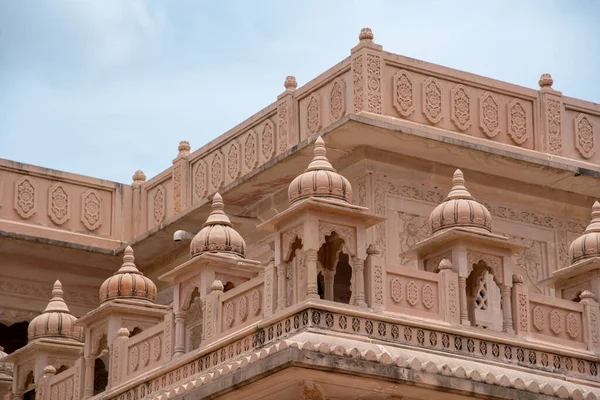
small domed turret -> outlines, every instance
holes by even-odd
[[[224,212],[224,205],[222,197],[218,192],[213,196],[212,205],[212,211],[201,229],[192,240],[190,247],[191,258],[207,252],[218,253],[229,253],[244,258],[246,250],[246,245],[244,240],[238,232],[234,229],[232,224],[227,216]]]
[[[29,341],[40,338],[47,338],[64,339],[78,341],[82,341],[82,328],[74,326],[77,319],[75,316],[71,315],[68,307],[64,301],[63,296],[62,284],[57,280],[54,284],[52,292],[52,297],[43,313],[32,320],[28,327],[28,337]]]
[[[491,215],[485,206],[477,202],[465,187],[465,182],[463,173],[458,168],[453,175],[453,187],[444,201],[436,207],[430,215],[430,223],[432,234],[447,228],[456,227],[466,227],[473,228],[487,232],[491,232]]]
[[[134,253],[131,247],[128,245],[124,252],[123,263],[120,269],[112,276],[105,280],[101,286],[99,292],[100,303],[115,299],[129,299],[155,303],[157,290],[156,285],[148,278],[143,275],[137,268],[134,263]]]
[[[315,197],[326,198],[339,201],[346,203],[351,203],[352,197],[352,189],[349,181],[335,170],[327,158],[325,144],[322,138],[318,136],[314,146],[314,157],[305,172],[295,178],[289,186],[288,191],[288,197],[291,204],[310,197]]]
[[[582,235],[573,241],[570,247],[570,254],[572,258],[572,263],[587,258],[600,257],[600,204],[597,200],[593,205],[592,210],[592,219],[590,223],[587,227],[583,235]]]

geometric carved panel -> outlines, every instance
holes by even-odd
[[[508,110],[507,114],[508,120],[507,126],[509,135],[514,142],[520,145],[524,143],[529,138],[528,125],[528,114],[525,107],[521,101],[517,99],[515,99],[509,103],[507,108]]]
[[[70,218],[70,212],[69,195],[65,186],[60,183],[55,183],[49,188],[48,197],[48,215],[54,224],[59,225],[63,224]]]
[[[435,78],[429,78],[423,82],[422,91],[423,113],[430,122],[434,124],[439,122],[442,118],[442,89],[438,82]]]
[[[393,77],[393,106],[400,115],[407,117],[411,115],[415,108],[414,106],[413,93],[413,83],[407,71],[401,70],[396,73]]]
[[[18,179],[15,183],[15,196],[14,205],[15,209],[20,216],[25,219],[30,218],[36,211],[36,184],[29,178],[24,176]]]
[[[154,220],[156,224],[160,223],[164,220],[166,211],[166,191],[163,185],[159,185],[156,189],[154,196],[153,203],[153,210]]]
[[[335,121],[343,116],[345,112],[345,86],[344,81],[339,78],[334,80],[330,94],[330,117],[332,121]]]
[[[535,306],[532,311],[533,326],[539,331],[543,330],[544,326],[544,313],[541,307],[537,306]]]
[[[452,120],[459,129],[463,131],[467,129],[472,123],[471,118],[470,97],[466,89],[463,85],[458,85],[451,91],[451,98]]]
[[[550,328],[554,334],[559,335],[562,331],[562,317],[560,313],[556,310],[552,310],[549,315],[550,327]]]
[[[480,127],[485,134],[490,138],[497,136],[500,131],[500,123],[499,106],[498,101],[495,95],[487,91],[480,99]]]
[[[591,118],[584,114],[580,114],[574,119],[575,145],[576,148],[582,156],[587,159],[593,156],[595,152],[594,123]]]
[[[87,189],[82,195],[81,216],[81,220],[84,225],[88,230],[93,231],[99,228],[101,224],[101,216],[102,202],[100,196],[97,191],[92,189]]]

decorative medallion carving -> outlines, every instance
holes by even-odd
[[[544,313],[541,307],[539,306],[535,306],[532,310],[532,323],[536,330],[540,331],[544,329],[545,322],[544,319]]]
[[[400,303],[401,302],[403,298],[402,283],[400,279],[398,278],[393,278],[390,282],[390,292],[392,300],[396,303]]]
[[[381,95],[381,57],[373,54],[367,54],[367,89],[368,111],[373,113],[382,114]]]
[[[238,311],[239,317],[241,322],[245,321],[248,315],[248,308],[247,299],[245,295],[241,296],[240,297],[238,301]]]
[[[166,212],[166,190],[163,185],[159,185],[156,189],[154,194],[153,205],[153,210],[154,220],[156,224],[160,224],[164,220]]]
[[[384,276],[384,271],[383,273],[384,268],[381,263],[375,263],[374,260],[372,265],[373,269],[373,274],[374,278],[373,285],[374,290],[375,304],[380,305],[384,304],[383,292],[384,288],[384,282],[383,284]],[[379,260],[382,261],[381,257]]]
[[[87,189],[82,195],[82,213],[81,220],[86,228],[91,231],[98,229],[101,225],[101,218],[102,202],[100,196],[97,191],[92,189]]]
[[[260,293],[258,290],[253,290],[251,294],[250,293],[251,303],[251,311],[253,316],[257,316],[261,310]]]
[[[21,218],[27,219],[34,215],[36,211],[36,184],[28,177],[24,176],[15,181],[15,203],[14,205],[15,209]]]
[[[428,120],[433,124],[438,123],[443,118],[442,109],[442,90],[437,80],[437,79],[431,77],[426,80],[423,83],[422,89],[423,113]]]
[[[141,357],[141,365],[145,367],[149,364],[150,358],[150,345],[148,341],[146,341],[142,344]]]
[[[278,104],[278,149],[279,153],[283,152],[287,149],[288,143],[288,114],[287,101],[284,100]]]
[[[490,92],[485,92],[480,99],[480,127],[484,134],[490,138],[496,137],[500,131],[500,112],[498,100],[496,95]]]
[[[207,171],[206,164],[203,159],[195,163],[194,178],[194,198],[195,202],[199,201],[205,197],[207,193]]]
[[[48,215],[52,222],[57,225],[63,225],[70,217],[70,212],[69,195],[66,187],[60,183],[55,183],[49,188],[48,197]]]
[[[448,298],[447,296],[448,304],[448,308],[451,319],[458,319],[459,315],[458,308],[458,294],[457,285],[455,281],[450,281],[448,285]]]
[[[580,325],[578,317],[573,313],[569,313],[566,318],[567,333],[572,339],[576,339],[579,336],[580,332]]]
[[[551,330],[554,334],[559,335],[562,331],[562,316],[560,312],[556,310],[552,310],[549,315],[550,327]]]
[[[470,97],[465,86],[459,84],[451,90],[451,100],[452,120],[459,130],[463,131],[469,128],[472,123],[471,118]]]
[[[526,332],[528,331],[528,302],[527,295],[520,293],[518,301],[519,301],[518,305],[519,313],[519,324],[521,331]],[[543,319],[543,314],[542,317]]]
[[[600,347],[600,320],[598,308],[592,308],[592,306],[589,310],[589,319],[591,331],[591,338],[592,346],[596,348]]]
[[[356,256],[356,247],[355,232],[353,228],[321,222],[319,222],[319,249],[325,242],[327,236],[330,236],[334,231],[344,242],[344,246],[346,250],[350,256]]]
[[[309,133],[313,134],[319,131],[321,127],[320,104],[320,96],[316,93],[312,93],[309,98],[306,109],[306,117],[307,129]]]
[[[131,371],[136,371],[139,365],[139,348],[138,346],[134,346],[131,350],[130,357],[130,367]]]
[[[173,204],[174,213],[180,212],[183,208],[182,188],[183,174],[183,166],[179,163],[173,166],[172,174],[173,184],[173,193],[174,197]]]
[[[211,181],[212,188],[215,190],[220,188],[222,184],[223,178],[222,157],[220,151],[215,151],[212,156],[210,177]]]
[[[431,309],[433,306],[435,302],[435,296],[432,287],[428,284],[424,284],[422,290],[422,294],[423,304],[426,309]]]
[[[419,297],[418,288],[415,282],[411,280],[411,281],[408,282],[407,287],[407,296],[406,301],[412,306],[416,306],[419,301]]]
[[[352,61],[353,85],[353,94],[354,112],[358,113],[363,110],[364,106],[364,87],[363,60],[363,56],[358,54]]]
[[[404,70],[399,70],[393,77],[393,105],[396,110],[401,116],[406,117],[410,116],[415,111],[413,88],[413,82],[408,72]]]
[[[508,113],[507,112],[508,122],[507,126],[509,135],[515,143],[521,145],[529,138],[528,127],[528,117],[526,109],[522,101],[515,99],[507,105]]]
[[[574,119],[575,129],[575,146],[582,157],[588,159],[592,157],[595,153],[594,123],[588,115],[580,114]]]
[[[274,155],[275,148],[274,137],[274,128],[273,123],[269,120],[267,120],[264,126],[261,137],[261,142],[262,154],[265,161],[270,160]]]
[[[234,306],[233,302],[228,302],[225,307],[225,320],[226,324],[228,327],[232,327],[235,321],[235,313]]]
[[[342,117],[345,113],[345,85],[344,81],[340,78],[336,78],[333,82],[331,89],[330,96],[330,117],[332,121],[335,121]]]
[[[160,358],[161,352],[161,340],[159,336],[158,336],[153,339],[152,340],[152,352],[153,360],[157,362]]]
[[[250,130],[247,135],[245,139],[244,146],[244,162],[247,169],[249,171],[253,170],[258,164],[257,143],[256,135],[254,131]]]
[[[228,175],[231,180],[234,180],[239,177],[240,171],[240,158],[239,149],[238,145],[236,141],[232,141],[227,152],[227,167]]]
[[[549,153],[555,155],[562,155],[562,146],[561,123],[561,105],[559,101],[552,99],[547,99],[547,115],[548,131]]]

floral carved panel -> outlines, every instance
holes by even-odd
[[[247,171],[252,171],[258,164],[258,153],[257,149],[258,141],[255,132],[252,130],[250,130],[247,135],[244,141],[244,164]]]
[[[358,54],[352,61],[353,87],[353,94],[354,112],[357,113],[363,110],[364,106],[364,84],[363,61],[363,56]]]
[[[288,145],[288,106],[287,101],[284,100],[278,104],[278,135],[277,139],[278,145],[278,152],[281,153],[287,149]]]
[[[480,120],[480,127],[481,129],[487,137],[492,138],[496,137],[500,131],[500,111],[498,99],[495,95],[489,92],[485,92],[479,100],[480,110],[479,114]]]
[[[207,192],[207,168],[206,164],[204,160],[200,160],[194,164],[194,173],[193,178],[194,184],[193,188],[194,198],[194,202],[198,202],[206,196]]]
[[[275,150],[275,131],[273,123],[269,120],[267,120],[263,128],[261,135],[261,153],[264,161],[268,161],[274,156]]]
[[[395,303],[399,303],[401,302],[403,298],[403,294],[402,283],[400,279],[398,278],[393,278],[390,282],[390,294],[392,299]]]
[[[431,77],[423,82],[422,87],[422,111],[425,116],[432,124],[436,124],[443,118],[442,109],[442,89],[436,78]]]
[[[37,187],[33,180],[28,177],[22,177],[15,181],[15,195],[14,206],[16,211],[22,219],[27,219],[34,215],[36,211],[36,189]]]
[[[227,173],[230,182],[238,178],[240,174],[240,163],[241,159],[240,155],[240,151],[238,143],[234,139],[230,144],[227,150]]]
[[[87,189],[82,195],[82,199],[81,220],[84,225],[88,230],[93,231],[97,229],[101,226],[102,200],[98,192],[92,189]]]
[[[333,82],[331,89],[330,96],[330,117],[331,121],[335,121],[342,117],[345,113],[345,82],[340,78],[336,78]]]
[[[428,218],[417,215],[402,212],[398,212],[398,251],[400,255],[400,261],[401,265],[405,265],[410,264],[413,260],[402,257],[403,253],[411,249],[419,242],[430,236],[430,225],[428,222]]]
[[[459,130],[463,131],[469,128],[472,124],[471,115],[471,103],[470,96],[466,88],[462,85],[458,85],[451,90],[451,114],[452,120]]]
[[[307,129],[310,134],[313,134],[317,132],[321,129],[321,124],[320,101],[320,97],[318,93],[313,93],[309,97],[306,108],[306,119]]]
[[[156,189],[153,200],[153,214],[155,224],[160,224],[164,220],[166,212],[166,191],[163,185],[159,185]]]
[[[380,114],[382,113],[381,94],[381,57],[373,54],[367,54],[367,104],[369,112]]]
[[[250,295],[251,303],[250,305],[252,314],[253,316],[257,316],[259,313],[261,309],[261,299],[260,292],[256,289],[252,291]]]
[[[183,182],[183,167],[180,162],[174,166],[172,171],[173,187],[173,194],[174,198],[173,201],[174,213],[180,212],[183,208],[183,199],[182,195],[183,187],[182,188]]]
[[[546,266],[544,257],[545,249],[545,243],[521,237],[509,236],[513,242],[527,247],[527,248],[513,255],[513,265],[516,270],[514,272],[526,278],[528,289],[529,287],[530,292],[543,293],[542,289],[538,284],[538,282],[547,277],[545,272]]]
[[[52,222],[57,225],[63,225],[70,217],[70,210],[71,206],[69,203],[69,194],[66,187],[60,183],[55,183],[49,188],[48,195],[48,215]]]
[[[413,81],[408,72],[404,70],[400,70],[393,77],[393,105],[396,110],[401,116],[406,117],[410,116],[414,112],[415,108],[414,104]]]
[[[575,128],[575,146],[582,157],[588,159],[592,157],[595,153],[594,123],[590,117],[584,114],[580,114],[574,119]]]
[[[210,166],[210,179],[212,190],[219,190],[223,183],[223,159],[221,152],[217,150],[213,153]]]
[[[515,99],[507,105],[507,119],[508,117],[507,126],[508,134],[515,143],[520,145],[529,139],[529,118],[527,109],[521,100]]]

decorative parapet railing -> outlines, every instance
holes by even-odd
[[[36,397],[40,400],[75,400],[83,398],[83,377],[82,373],[84,365],[84,358],[80,358],[76,361],[74,366],[56,375],[44,375],[38,384],[37,393]]]
[[[105,395],[105,399],[153,398],[168,389],[199,378],[209,371],[213,380],[226,373],[230,373],[250,362],[252,357],[257,357],[254,351],[261,351],[259,358],[269,356],[268,346],[307,330],[322,332],[336,332],[369,339],[383,344],[408,346],[433,350],[455,356],[459,355],[497,364],[508,364],[581,379],[600,382],[598,369],[600,365],[598,356],[581,350],[554,346],[517,337],[509,338],[504,334],[443,324],[426,323],[417,319],[412,320],[388,314],[376,314],[353,307],[338,306],[333,302],[318,301],[304,303],[289,308],[284,312],[232,333],[168,364],[163,369],[147,374],[139,379],[124,383]],[[203,378],[200,383],[207,382],[209,378]],[[241,361],[225,366],[235,360]]]
[[[129,202],[125,199],[131,195],[129,186],[103,180],[24,164],[6,160],[0,160],[0,230],[14,234],[47,237],[54,240],[72,243],[76,245],[100,247],[113,250],[131,235],[130,224],[121,217],[129,214]]]
[[[264,299],[264,277],[261,275],[252,279],[225,293],[218,290],[212,292],[207,296],[205,308],[206,312],[204,316],[204,343],[206,344],[231,333],[257,323],[263,319]]]

